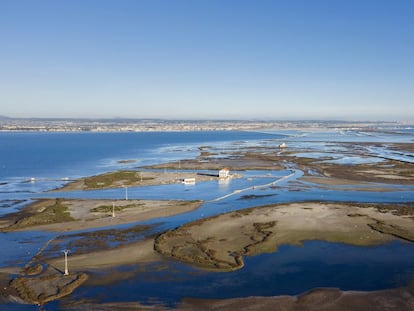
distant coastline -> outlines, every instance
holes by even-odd
[[[0,116],[0,131],[7,132],[11,131],[58,132],[144,132],[187,131],[243,131],[266,130],[325,129],[327,128],[338,129],[351,129],[366,130],[382,128],[384,129],[407,128],[412,128],[414,125],[414,121],[353,121],[331,120],[179,120],[157,119],[125,119],[121,118],[105,119],[73,118],[13,118]]]

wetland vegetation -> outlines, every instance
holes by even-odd
[[[24,213],[19,213],[21,212],[15,214],[15,221],[10,225],[1,230],[6,231],[17,230],[35,226],[68,222],[76,220],[71,216],[67,206],[63,202],[63,200],[58,198],[54,200],[42,200],[39,204],[36,210],[32,208]]]
[[[403,218],[390,212],[392,207],[388,207],[388,211],[384,212],[384,205],[381,211],[374,205],[365,204],[327,203],[321,203],[304,202],[297,203],[257,207],[224,214],[186,224],[180,227],[162,234],[155,239],[155,249],[163,255],[205,268],[224,271],[243,268],[243,256],[253,255],[268,252],[274,252],[281,245],[287,244],[298,245],[307,240],[318,240],[364,246],[381,244],[391,240],[393,236],[413,242],[414,222],[412,218],[414,212],[410,212],[411,218]]]

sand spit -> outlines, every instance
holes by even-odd
[[[346,311],[364,311],[368,310],[377,311],[395,311],[393,310],[407,311],[414,310],[414,293],[412,288],[403,288],[369,292],[342,291],[338,289],[328,288],[321,288],[309,291],[298,296],[253,297],[217,300],[186,299],[174,310],[185,311],[194,310],[205,311],[209,310],[220,311],[237,310],[260,311]]]
[[[23,211],[2,218],[0,227],[5,231],[30,230],[36,230],[60,232],[102,227],[129,223],[162,217],[165,217],[187,212],[198,208],[202,202],[198,201],[158,200],[90,200],[65,199],[44,199],[35,202],[26,207]]]
[[[119,266],[119,265],[141,263],[154,262],[160,260],[160,255],[155,252],[153,248],[153,238],[149,238],[134,243],[130,243],[123,246],[110,249],[88,252],[90,253],[78,254],[74,253],[69,255],[70,269],[74,271],[85,271],[108,267]],[[60,258],[47,260],[48,264],[55,267],[61,271],[64,267],[64,261]]]
[[[414,309],[414,293],[412,288],[400,288],[369,292],[355,291],[344,291],[334,288],[317,288],[296,296],[248,297],[244,298],[222,299],[218,300],[214,299],[198,299],[186,298],[174,308],[170,308],[162,305],[143,305],[136,302],[118,302],[101,303],[97,304],[92,302],[74,301],[69,301],[61,303],[62,310],[71,311],[102,310],[103,311],[131,311],[140,310],[163,311],[191,311],[195,310],[200,311],[232,311],[236,310],[259,311],[362,311],[370,310],[375,311],[410,311]]]
[[[26,277],[20,277],[13,280],[10,284],[10,286],[16,289],[20,297],[24,302],[34,304],[44,304],[51,301],[59,299],[72,293],[75,289],[83,284],[89,277],[84,273],[80,273],[67,275],[63,275],[54,273],[46,276]]]
[[[127,187],[149,186],[169,184],[180,183],[183,179],[194,178],[196,182],[203,182],[217,179],[218,178],[210,175],[201,175],[196,172],[192,171],[185,172],[181,171],[176,171],[179,167],[175,167],[173,171],[134,171],[136,170],[110,172],[94,176],[82,178],[67,184],[64,187],[54,190],[54,192],[61,191],[84,190],[90,190]]]
[[[243,267],[243,256],[264,253],[276,252],[278,246],[285,244],[292,244],[297,245],[306,240],[321,240],[331,242],[338,242],[363,246],[381,244],[396,238],[414,241],[414,221],[412,217],[413,213],[411,208],[408,215],[401,215],[390,207],[386,209],[381,209],[376,205],[333,203],[311,203],[307,202],[267,206],[237,211],[186,224],[174,230],[166,232],[158,236],[155,241],[155,249],[165,256],[196,265],[203,268],[222,271],[234,270]]]

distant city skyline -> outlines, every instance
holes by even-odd
[[[58,1],[0,0],[0,115],[14,117],[100,118],[223,119],[282,119],[389,120],[414,120],[414,0],[316,0],[312,1],[242,0],[119,0],[64,0]]]

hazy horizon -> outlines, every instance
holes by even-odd
[[[180,122],[236,122],[234,123],[243,122],[250,122],[252,123],[256,122],[261,123],[283,122],[301,123],[299,122],[308,123],[316,122],[337,123],[378,123],[407,124],[409,125],[414,124],[414,119],[389,120],[373,119],[331,119],[327,118],[323,119],[309,118],[300,119],[278,118],[280,119],[272,118],[205,118],[182,118],[142,117],[110,117],[112,116],[104,117],[52,117],[37,116],[31,117],[16,117],[0,115],[0,120],[6,120],[8,119],[13,120],[54,121],[63,121],[67,120],[78,121],[107,121],[116,122],[117,120],[126,122],[133,121],[143,121]]]
[[[387,1],[383,0],[347,1],[314,0],[270,1],[224,0],[198,1],[182,0],[100,1],[96,0],[44,1],[17,0],[13,1],[0,1],[0,33],[3,43],[0,52],[0,115],[16,118],[113,118],[191,120],[342,120],[361,121],[410,121],[414,119],[414,2],[407,0]]]

